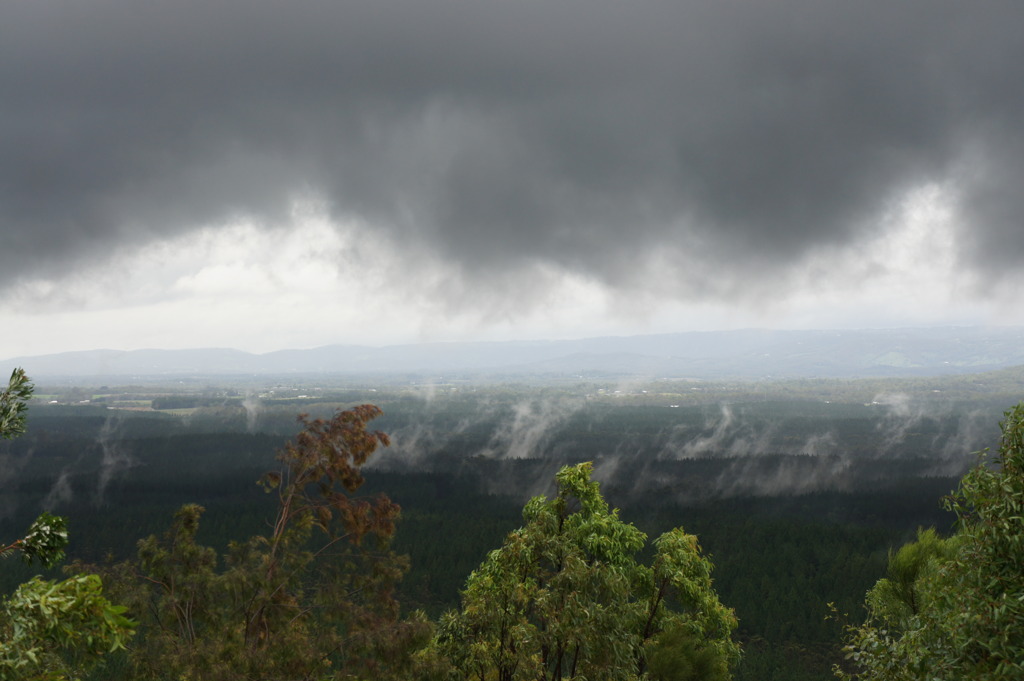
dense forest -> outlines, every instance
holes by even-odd
[[[529,530],[554,510],[532,506],[535,496],[581,508],[593,482],[609,509],[592,512],[648,538],[630,545],[628,571],[639,584],[654,579],[673,531],[681,528],[710,568],[702,603],[718,602],[735,613],[736,629],[702,637],[737,643],[742,650],[694,647],[686,599],[667,602],[643,659],[663,659],[654,647],[691,650],[688,661],[665,663],[710,678],[727,667],[735,679],[833,679],[833,664],[853,671],[843,651],[844,627],[865,620],[865,595],[886,573],[891,553],[931,526],[943,537],[953,534],[956,514],[941,503],[976,461],[973,451],[998,444],[1000,414],[1019,400],[1019,369],[985,375],[931,379],[749,383],[669,383],[517,385],[430,384],[396,386],[338,385],[321,378],[268,385],[184,382],[117,387],[37,386],[23,435],[0,444],[0,539],[20,537],[43,509],[67,518],[73,571],[101,574],[111,602],[130,604],[126,614],[139,623],[133,638],[93,670],[91,678],[160,678],[182,649],[142,610],[176,607],[140,590],[128,575],[147,575],[150,585],[188,563],[197,571],[186,579],[207,599],[272,578],[253,566],[300,561],[288,568],[306,582],[289,586],[296,602],[346,593],[368,594],[345,621],[320,620],[303,635],[337,648],[337,631],[360,631],[358,651],[343,660],[281,634],[277,656],[242,659],[238,652],[280,626],[268,614],[286,606],[269,598],[251,630],[237,629],[237,648],[205,646],[190,663],[214,670],[213,659],[229,660],[236,672],[246,664],[285,665],[280,650],[288,649],[374,677],[443,674],[467,630],[473,598],[483,598],[479,580],[496,551],[517,536],[574,556],[567,539]],[[359,433],[382,433],[350,469],[301,473],[302,438],[318,433],[326,441],[337,414],[369,402],[382,408],[361,414]],[[326,568],[316,566],[318,531],[339,533],[361,539]],[[7,595],[40,571],[38,565],[4,561],[0,585]],[[189,619],[199,641],[226,627],[223,610]],[[551,674],[566,675],[574,657],[554,644],[533,656],[550,657]],[[310,514],[293,526],[281,522],[282,489]],[[374,659],[419,649],[402,668],[376,669]],[[567,485],[564,475],[587,461],[586,480]],[[460,658],[466,675],[479,659]],[[633,536],[617,524],[613,537]],[[63,578],[57,565],[44,576]],[[628,598],[619,609],[640,608]]]

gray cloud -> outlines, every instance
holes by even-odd
[[[415,253],[430,253],[450,263],[473,281],[542,261],[615,285],[639,286],[650,253],[705,264],[679,273],[679,293],[743,291],[742,279],[781,272],[817,247],[856,245],[905,192],[929,182],[955,189],[963,215],[959,246],[966,266],[983,264],[991,277],[1018,267],[1023,250],[1024,92],[1019,86],[1024,10],[1018,4],[939,1],[824,3],[807,0],[755,3],[714,0],[630,3],[578,0],[473,3],[447,0],[269,2],[260,0],[59,3],[43,0],[0,7],[0,234],[0,287],[30,275],[52,276],[121,246],[140,244],[236,216],[249,216],[270,225],[284,221],[294,196],[318,195],[337,217],[357,217]]]

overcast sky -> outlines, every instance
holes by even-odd
[[[1024,323],[1024,6],[1019,2],[754,0],[321,0],[33,0],[0,2],[0,358],[77,349],[227,346],[253,351],[343,343],[381,344],[460,339],[557,338],[746,327],[804,328]]]

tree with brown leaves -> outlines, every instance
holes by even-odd
[[[184,678],[208,681],[275,679],[387,678],[408,673],[409,651],[428,639],[431,628],[424,617],[401,618],[394,588],[409,566],[388,547],[401,509],[383,494],[371,500],[354,495],[365,481],[361,469],[378,447],[389,445],[386,434],[368,429],[368,423],[382,413],[376,406],[364,405],[338,412],[331,420],[300,418],[304,429],[279,452],[280,469],[263,476],[264,489],[277,494],[277,513],[268,533],[230,544],[223,561],[212,548],[200,546],[195,540],[203,508],[189,504],[177,512],[173,528],[161,538],[152,536],[140,542],[137,561],[110,569],[141,619],[139,642],[131,652],[132,679]]]

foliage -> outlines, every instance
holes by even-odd
[[[101,661],[104,655],[123,648],[133,632],[134,624],[124,616],[125,606],[112,605],[102,594],[102,583],[97,575],[77,575],[59,582],[49,581],[36,577],[21,585],[14,594],[3,602],[4,617],[0,627],[0,677],[7,679],[57,680],[77,678]]]
[[[64,549],[68,542],[68,534],[66,521],[62,516],[54,516],[45,511],[34,521],[23,538],[17,540],[6,546],[0,546],[0,556],[13,551],[20,551],[24,561],[29,563],[36,559],[47,568],[53,567],[63,561],[65,557]]]
[[[63,581],[54,582],[35,577],[20,586],[13,595],[0,601],[0,677],[6,680],[58,681],[74,678],[100,663],[105,654],[124,647],[133,632],[134,624],[123,615],[125,608],[111,604],[103,595],[101,579],[94,575],[76,575]],[[32,523],[25,537],[0,548],[0,557],[18,550],[26,562],[37,560],[46,567],[52,567],[63,560],[68,538],[65,518],[44,513]],[[33,387],[22,369],[14,369],[7,389],[0,393],[0,437],[9,438],[24,433],[25,414]]]
[[[913,618],[919,616],[928,603],[929,594],[924,587],[934,576],[934,572],[939,566],[954,557],[957,539],[942,539],[933,528],[918,530],[916,541],[900,548],[895,554],[890,551],[887,569],[887,577],[880,580],[867,594],[868,608],[891,630],[902,630],[910,626]]]
[[[12,372],[7,389],[0,391],[0,438],[10,439],[25,433],[25,417],[27,410],[27,403],[33,393],[33,385],[22,368],[15,368]]]
[[[337,413],[331,420],[300,418],[305,429],[278,454],[282,469],[268,474],[261,480],[266,490],[277,493],[277,515],[268,533],[231,543],[222,561],[215,550],[195,542],[203,508],[193,504],[179,509],[172,529],[161,538],[152,536],[138,543],[138,560],[107,570],[143,619],[142,641],[130,652],[134,679],[182,678],[211,680],[268,679],[385,678],[406,674],[411,661],[407,652],[429,639],[430,626],[421,615],[402,620],[393,589],[409,565],[388,548],[400,508],[383,495],[369,501],[352,495],[363,483],[362,467],[379,445],[389,444],[385,434],[367,429],[367,423],[381,412],[376,407],[365,405]]]
[[[921,533],[916,543],[900,550],[890,561],[890,576],[868,593],[868,622],[850,630],[848,656],[861,668],[856,674],[836,670],[841,679],[864,678],[899,681],[943,679],[971,679],[995,681],[1024,678],[1024,402],[1006,413],[1000,450],[992,466],[983,461],[963,478],[958,491],[947,502],[960,518],[957,534],[949,540],[938,540],[933,533]]]
[[[66,522],[62,517],[52,515],[44,512],[33,522],[24,538],[16,540],[7,546],[0,544],[0,556],[19,550],[27,563],[37,558],[45,567],[52,567],[63,560],[65,555],[63,550],[68,541]],[[17,368],[12,371],[8,387],[0,393],[0,438],[9,439],[24,433],[27,404],[33,393],[33,386],[22,368]]]
[[[698,638],[684,626],[675,622],[650,640],[646,650],[648,677],[660,681],[726,681],[730,678],[728,666],[721,664],[721,655],[714,647],[702,646]]]
[[[740,654],[730,635],[737,623],[732,612],[721,605],[711,586],[711,563],[702,555],[696,538],[677,528],[656,540],[653,565],[638,564],[634,555],[645,546],[646,534],[620,519],[601,496],[598,484],[590,479],[591,464],[563,468],[556,476],[558,491],[555,499],[537,497],[529,501],[523,511],[525,526],[509,534],[502,547],[492,552],[470,577],[462,594],[462,610],[443,615],[435,646],[450,661],[455,676],[467,679],[634,679],[642,675],[651,659],[650,678],[671,678],[672,656],[677,653],[692,662],[691,669],[703,668],[723,679]]]

